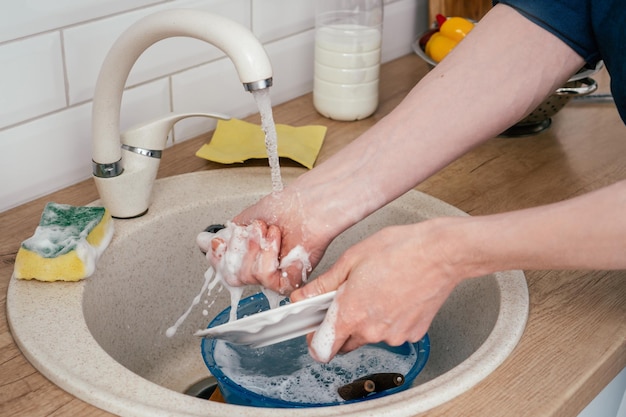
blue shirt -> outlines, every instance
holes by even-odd
[[[611,77],[611,90],[618,110],[622,119],[626,123],[626,31],[624,27],[626,23],[626,0],[497,0],[493,3],[502,3],[513,7],[525,17],[554,34],[567,44],[586,61],[587,66],[594,67],[599,60],[603,60],[606,67]]]

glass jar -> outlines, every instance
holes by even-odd
[[[332,119],[345,121],[358,120],[368,117],[376,110],[379,100],[379,78],[382,40],[383,0],[316,0],[316,20],[313,99],[316,110],[324,116]]]

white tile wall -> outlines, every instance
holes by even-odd
[[[310,0],[252,0],[253,20],[253,31],[258,38],[264,43],[314,28],[315,21],[314,8],[315,2]]]
[[[0,0],[0,42],[14,39],[68,26],[77,23],[100,18],[117,13],[125,12],[145,5],[164,3],[165,0],[40,0],[17,1],[13,0]]]
[[[125,131],[129,128],[141,123],[154,119],[170,112],[170,106],[171,99],[170,88],[170,84],[168,78],[163,78],[139,86],[128,88],[123,95],[121,108],[120,127],[121,131]],[[91,120],[91,115],[89,115],[89,123]],[[92,136],[89,133],[88,137]]]
[[[257,108],[252,96],[244,90],[231,63],[226,57],[215,62],[172,76],[173,108],[176,112],[198,111],[217,112],[233,115],[248,115],[256,112]],[[274,86],[269,90],[273,103],[280,103],[312,91],[313,67],[313,52],[314,30],[308,31],[266,44],[265,48],[272,61]],[[185,140],[215,128],[215,121],[195,118],[182,121],[175,126],[175,136],[177,140]]]
[[[74,104],[91,99],[101,64],[110,48],[121,33],[139,19],[161,10],[174,8],[171,2],[166,5],[151,7],[76,26],[63,31],[65,44],[70,104]],[[223,53],[216,48],[201,41],[188,38],[171,38],[159,42],[146,50],[136,63],[131,72],[127,84],[130,86],[177,72],[222,57]],[[197,0],[195,1],[175,1],[175,8],[189,8],[208,11],[227,17],[250,28],[250,13],[249,0]]]
[[[0,112],[0,127],[16,123],[60,109],[66,106],[61,40],[59,33],[49,33],[9,43],[0,46]]]
[[[251,94],[245,91],[230,60],[223,58],[217,61],[171,76],[173,111],[178,113],[195,111],[224,113],[230,115],[252,114],[255,110],[255,105]],[[175,134],[176,140],[184,140],[196,136],[201,133],[214,129],[215,125],[213,120],[195,118],[181,121],[175,127]]]
[[[312,90],[314,2],[310,0],[34,0],[25,1],[0,0],[0,212],[89,177],[91,172],[90,129],[92,94],[101,63],[113,42],[131,24],[142,17],[160,10],[174,8],[194,8],[226,16],[250,28],[263,43],[272,61],[275,83],[271,90],[273,103],[278,104]],[[121,130],[171,111],[216,111],[243,118],[257,110],[252,97],[244,91],[231,63],[219,50],[196,40],[176,38],[159,42],[144,52],[131,72],[122,104]],[[410,45],[416,34],[426,26],[427,0],[385,0],[383,60],[387,61],[410,52]],[[199,119],[182,121],[175,127],[175,137],[179,142],[214,128],[213,122]]]
[[[28,123],[0,131],[0,172],[2,176],[2,184],[0,188],[0,203],[6,208],[72,184],[78,180],[87,178],[90,172],[90,152],[89,139],[91,104],[85,104],[43,117],[38,118]]]

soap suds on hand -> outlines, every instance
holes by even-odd
[[[307,273],[311,271],[312,267],[311,263],[309,259],[309,255],[304,249],[301,245],[297,245],[281,260],[279,268],[283,270],[297,262],[301,263],[302,279],[303,284],[307,282]],[[283,277],[287,278],[286,277],[286,272],[283,272]]]
[[[219,283],[230,292],[231,309],[229,321],[237,320],[237,308],[243,294],[245,284],[240,277],[243,262],[251,240],[258,244],[260,248],[269,247],[272,243],[265,240],[257,226],[253,224],[246,226],[240,226],[228,221],[225,228],[220,230],[215,233],[205,232],[200,233],[196,239],[199,246],[206,251],[210,265],[205,274],[205,281],[199,294],[195,297],[187,310],[166,332],[166,336],[173,337],[179,327],[189,315],[194,307],[201,302],[202,294],[206,293],[207,297],[211,295],[212,289]],[[303,283],[306,279],[306,274],[311,268],[308,253],[300,246],[295,246],[280,263],[279,269],[287,268],[297,262],[302,264]],[[271,308],[277,307],[284,296],[265,288],[261,288],[269,302]]]
[[[338,308],[337,297],[332,302],[321,325],[314,334],[310,345],[311,355],[323,363],[327,363],[331,360],[332,350],[336,337],[335,331],[336,319],[337,321]]]

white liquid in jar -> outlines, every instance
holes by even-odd
[[[358,120],[369,116],[375,111],[378,105],[378,85],[380,62],[380,52],[382,38],[380,28],[345,24],[347,25],[331,25],[318,28],[316,33],[314,91],[314,103],[316,110],[326,117],[338,120]]]

